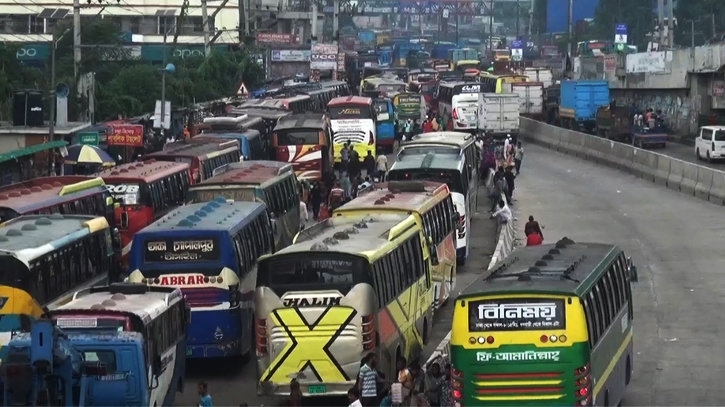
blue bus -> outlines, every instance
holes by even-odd
[[[246,131],[223,133],[204,133],[197,137],[209,137],[229,139],[233,139],[238,141],[240,145],[240,149],[245,160],[261,160],[267,158],[268,156],[263,146],[263,142],[259,131],[252,129],[247,129]]]
[[[395,129],[395,117],[393,104],[391,100],[387,98],[379,98],[373,100],[373,104],[377,117],[376,128],[377,134],[377,138],[376,142],[379,149],[382,149],[386,152],[393,152]]]
[[[186,352],[187,358],[205,358],[242,356],[247,359],[254,350],[253,302],[257,270],[257,257],[274,252],[274,225],[264,204],[254,202],[239,202],[218,198],[210,202],[191,204],[176,209],[136,234],[134,238],[129,256],[129,282],[158,286],[176,287],[181,289],[192,312]]]

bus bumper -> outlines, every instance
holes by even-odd
[[[226,341],[212,344],[190,345],[187,346],[186,355],[187,359],[214,358],[237,356],[241,354],[241,339]]]
[[[328,383],[324,384],[316,383],[304,383],[305,379],[299,378],[300,388],[303,396],[322,397],[337,397],[347,395],[349,389],[355,385],[355,381],[339,383]],[[257,388],[258,396],[276,397],[287,397],[290,393],[290,387],[289,383],[259,382]],[[324,394],[317,391],[310,392],[310,387],[324,388]]]

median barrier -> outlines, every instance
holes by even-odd
[[[654,182],[658,185],[667,186],[668,177],[670,172],[671,162],[670,157],[660,154],[659,154],[657,158],[657,167],[654,174]]]
[[[667,187],[673,190],[680,191],[683,178],[684,168],[685,162],[681,160],[670,158],[671,165],[667,181]]]
[[[632,174],[636,175],[636,176],[651,182],[654,182],[654,178],[656,170],[657,154],[641,149],[633,148],[633,160],[631,168]]]
[[[590,137],[586,139],[585,145],[588,151],[588,158],[593,161],[600,164],[606,164],[605,156],[606,157],[605,151],[608,151],[609,147],[609,142],[604,139],[596,137]]]
[[[697,183],[698,166],[694,164],[686,162],[683,162],[683,168],[682,179],[680,187],[680,191],[686,194],[693,196],[695,195],[695,187]]]
[[[573,153],[576,157],[584,159],[588,159],[590,155],[589,151],[587,147],[587,141],[589,138],[593,138],[593,136],[576,134],[577,133],[572,131],[575,135],[572,138],[572,145]]]
[[[566,129],[561,129],[561,133],[560,142],[555,150],[566,154],[571,154],[571,143],[572,135],[570,131]]]
[[[713,171],[713,178],[708,200],[712,203],[720,205],[725,205],[725,172],[721,171]]]
[[[709,200],[710,192],[712,187],[714,171],[716,171],[712,169],[695,165],[697,168],[697,181],[695,187],[695,196],[700,199],[705,200]]]
[[[619,143],[615,143],[613,146],[611,155],[609,155],[607,161],[611,162],[614,167],[620,170],[630,173],[633,160],[633,151],[632,147],[624,144]]]

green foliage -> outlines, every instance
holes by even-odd
[[[675,32],[676,37],[675,39],[676,43],[686,46],[690,46],[692,39],[691,34],[692,22],[694,19],[695,33],[695,45],[702,45],[716,33],[722,32],[725,27],[725,3],[721,0],[690,0],[684,1],[680,0],[675,3],[675,15],[679,24]]]
[[[626,24],[628,28],[628,41],[630,45],[636,45],[642,49],[648,41],[646,34],[652,30],[653,26],[653,19],[655,15],[652,8],[655,3],[649,0],[599,0],[595,13],[594,24],[588,38],[581,40],[590,40],[595,39],[609,41],[613,41],[615,33],[614,28],[616,24],[621,23]]]
[[[96,84],[95,103],[97,121],[136,116],[152,112],[156,100],[161,98],[161,66],[133,57],[129,48],[124,47],[119,30],[106,20],[98,19],[83,24],[81,35],[83,46],[79,74],[94,72]],[[171,59],[176,69],[174,73],[166,75],[166,96],[174,108],[187,107],[196,103],[223,98],[234,94],[243,80],[251,90],[262,85],[264,79],[264,69],[256,64],[248,52],[242,50],[225,52],[215,50],[209,58]],[[0,120],[8,120],[13,91],[20,89],[39,89],[49,94],[51,70],[50,60],[42,70],[26,66],[16,60],[17,47],[6,45],[0,49]],[[76,90],[73,57],[73,38],[71,26],[57,26],[55,38],[59,38],[56,54],[56,83],[64,82]],[[86,98],[77,98],[73,90],[69,96],[70,118],[77,117],[87,106]],[[174,46],[172,36],[168,45],[170,51]]]

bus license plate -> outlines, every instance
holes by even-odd
[[[308,389],[309,394],[322,394],[326,393],[326,386],[324,385],[310,385]]]

